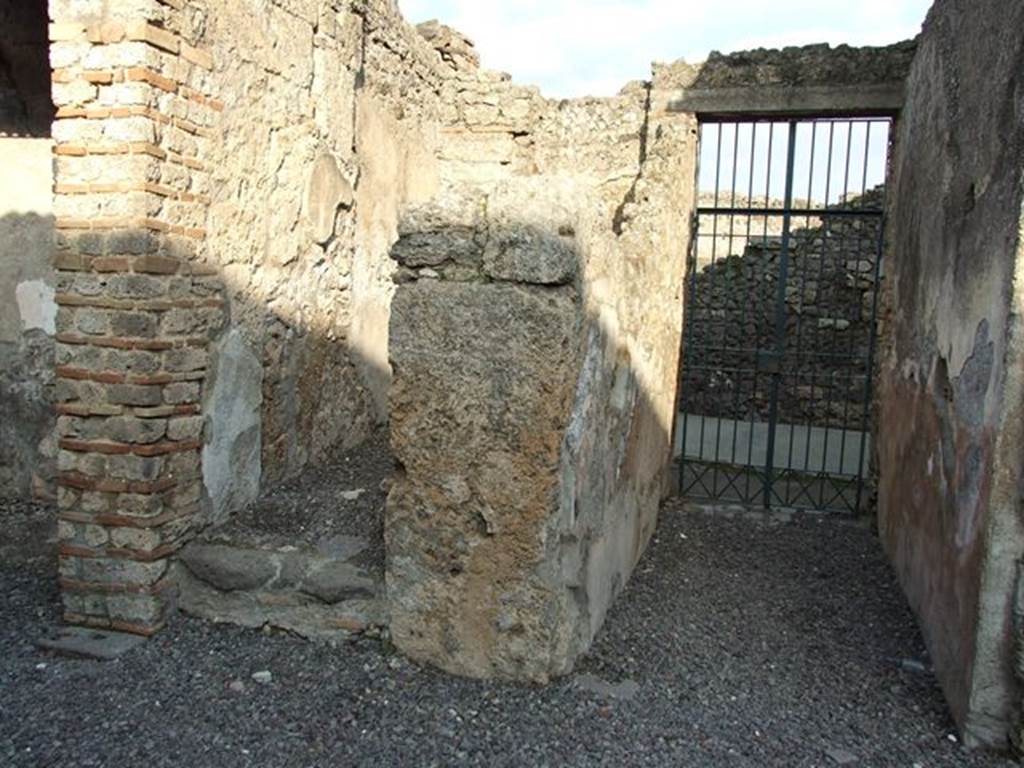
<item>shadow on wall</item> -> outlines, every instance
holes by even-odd
[[[205,421],[202,473],[212,523],[219,524],[256,499],[259,494],[325,459],[332,450],[353,448],[364,440],[379,421],[371,381],[387,380],[390,374],[353,347],[346,336],[347,318],[340,306],[348,301],[345,290],[317,298],[337,302],[337,310],[311,316],[301,311],[287,312],[271,301],[260,302],[248,286],[239,286],[225,270],[218,271],[228,302],[222,321],[211,329],[208,358],[198,358],[206,367],[202,409]],[[322,262],[310,267],[321,271],[347,268]]]
[[[217,522],[255,498],[258,491],[293,477],[337,447],[353,448],[385,420],[390,370],[380,362],[386,360],[386,317],[391,281],[378,275],[389,266],[384,245],[377,256],[373,238],[365,233],[381,215],[365,201],[379,181],[372,173],[362,173],[354,189],[329,153],[321,152],[312,167],[301,224],[282,248],[291,258],[282,257],[268,240],[263,255],[219,268],[226,286],[228,324],[213,341],[203,408],[209,424],[202,468]],[[297,254],[287,250],[299,240],[303,242]]]
[[[587,227],[564,201],[499,192],[489,195],[465,191],[409,212],[392,255],[400,263],[391,321],[391,360],[395,372],[390,405],[392,444],[402,468],[388,500],[386,520],[388,594],[392,637],[403,653],[460,675],[540,681],[569,672],[578,656],[587,649],[653,533],[658,507],[667,487],[671,428],[652,402],[624,339],[625,329],[612,327],[588,296]]]
[[[56,447],[52,437],[54,421],[54,340],[56,309],[52,269],[53,217],[48,215],[8,213],[0,217],[0,496],[53,498]]]
[[[56,357],[57,436],[60,440],[61,572],[67,619],[75,623],[119,627],[147,634],[160,627],[173,600],[165,599],[165,589],[174,587],[168,559],[203,527],[220,522],[255,498],[261,486],[263,435],[267,423],[263,394],[281,378],[298,383],[287,394],[306,425],[322,416],[316,409],[331,409],[339,380],[352,382],[342,414],[357,408],[361,384],[345,338],[325,335],[321,327],[255,299],[223,301],[229,283],[222,268],[203,264],[194,241],[144,229],[62,230],[58,239],[57,330],[61,333]],[[294,380],[278,374],[269,385],[264,374],[267,346],[252,346],[243,327],[226,323],[232,310],[262,321],[265,328],[282,328],[284,340],[270,334],[258,338],[266,344],[283,343],[294,357]],[[332,434],[325,430],[325,451],[333,445]]]
[[[51,75],[49,61],[47,0],[0,0],[0,29],[4,30],[0,38],[0,136],[11,135],[43,137],[49,135],[55,111],[51,96]]]

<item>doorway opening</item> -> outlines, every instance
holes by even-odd
[[[696,234],[688,259],[680,388],[675,443],[681,495],[696,499],[805,509],[859,512],[865,504],[871,446],[871,404],[883,251],[883,211],[892,119],[881,117],[701,120]]]

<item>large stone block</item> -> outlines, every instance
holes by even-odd
[[[666,484],[681,329],[682,258],[694,201],[689,187],[678,182],[693,175],[695,156],[692,119],[680,117],[649,126],[641,183],[608,183],[609,175],[581,163],[576,143],[551,145],[551,166],[572,170],[521,178],[473,176],[474,189],[452,173],[439,198],[409,210],[398,225],[400,238],[391,255],[400,263],[391,321],[392,445],[403,468],[388,499],[386,521],[388,601],[395,644],[414,658],[466,675],[540,681],[568,672],[591,642],[650,539]],[[598,144],[589,126],[560,124],[571,141]],[[625,194],[634,196],[628,221],[619,215]],[[618,133],[620,113],[609,107],[605,115]]]
[[[353,187],[341,172],[334,157],[325,152],[319,155],[313,165],[306,191],[306,211],[315,241],[323,245],[328,243],[335,233],[336,215],[339,207],[351,208],[353,201]]]
[[[260,453],[262,386],[263,369],[260,362],[238,330],[232,330],[216,345],[203,409],[208,421],[206,444],[202,452],[202,469],[204,482],[211,506],[213,520],[222,521],[226,515],[254,500],[259,490],[261,471]]]
[[[392,394],[392,441],[396,457],[404,468],[389,497],[387,510],[388,586],[395,644],[414,657],[462,674],[543,680],[570,667],[565,591],[546,574],[546,531],[558,509],[559,453],[576,383],[580,306],[575,288],[546,289],[519,285],[422,281],[400,287],[393,303],[391,359],[395,372]]]
[[[571,193],[546,179],[540,184],[504,184],[496,187],[487,199],[488,234],[483,264],[485,274],[493,279],[536,284],[564,284],[572,282],[577,276],[580,261],[575,240],[575,217],[565,200]]]

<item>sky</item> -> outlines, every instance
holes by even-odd
[[[806,199],[820,205],[840,203],[845,195],[859,196],[885,182],[889,129],[889,121],[882,119],[801,122],[795,127],[793,193],[794,199]],[[781,200],[785,197],[789,126],[785,123],[707,124],[702,125],[699,188],[709,193],[719,190],[716,205],[734,205],[742,197],[769,197]]]
[[[649,78],[651,61],[703,61],[711,50],[728,51],[824,42],[857,45],[884,45],[917,35],[932,0],[464,0],[398,0],[405,17],[414,23],[435,18],[463,32],[475,42],[485,67],[511,73],[518,84],[539,85],[547,97],[610,96],[629,81]]]

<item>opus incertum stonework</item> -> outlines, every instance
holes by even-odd
[[[0,189],[0,493],[54,500],[59,518],[59,575],[67,623],[149,636],[178,608],[213,619],[284,627],[318,640],[384,633],[407,655],[457,674],[543,682],[568,672],[591,643],[649,541],[669,483],[683,325],[684,277],[695,217],[699,121],[706,118],[883,115],[894,118],[872,426],[879,534],[924,632],[952,712],[969,743],[1004,746],[1020,734],[1022,691],[1018,591],[1024,434],[1021,328],[1024,6],[1011,0],[937,0],[919,39],[883,48],[811,47],[711,56],[705,64],[663,64],[612,98],[557,101],[481,67],[471,41],[437,22],[411,27],[391,0],[272,0],[258,16],[229,0],[0,0],[0,165],[18,180]],[[317,548],[224,533],[261,491],[287,481],[337,447],[353,449],[385,423],[396,462],[382,524],[384,567],[367,567],[351,540]]]

